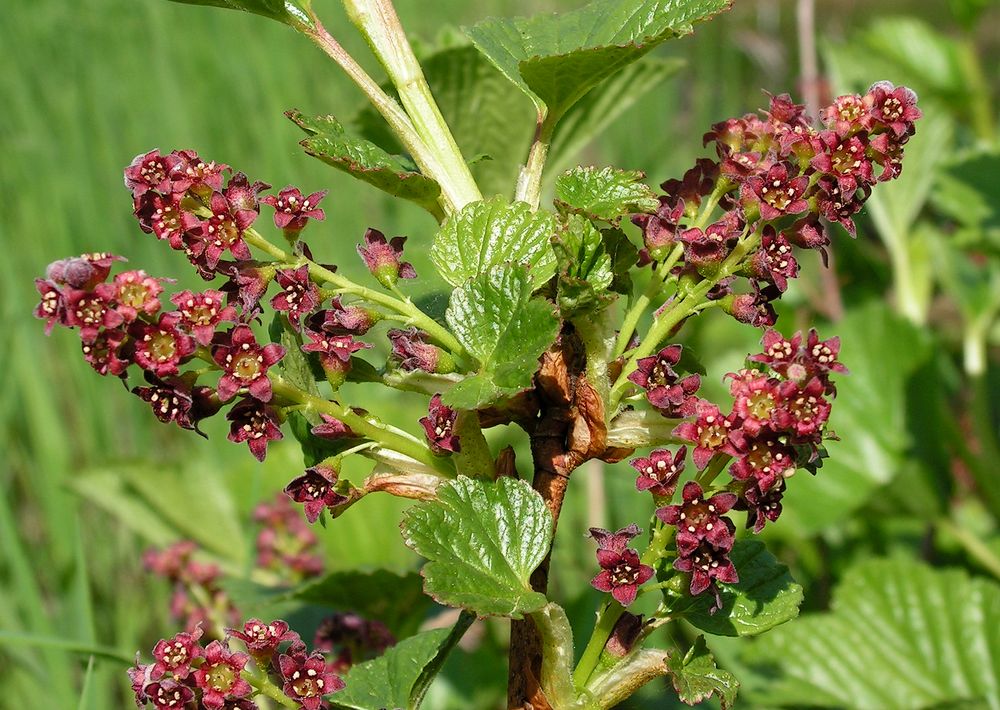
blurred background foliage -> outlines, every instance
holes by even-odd
[[[127,256],[132,267],[180,278],[179,288],[198,286],[184,259],[136,229],[120,171],[139,151],[188,147],[274,185],[329,190],[326,222],[309,230],[316,255],[359,277],[364,270],[353,249],[366,227],[410,236],[408,251],[420,274],[433,274],[426,251],[434,226],[429,217],[303,155],[285,109],[334,114],[369,126],[356,91],[310,44],[282,26],[249,16],[150,0],[37,1],[7,5],[0,28],[2,118],[0,124],[1,305],[7,336],[0,343],[3,426],[0,513],[0,696],[3,707],[106,708],[130,706],[122,665],[101,655],[130,654],[173,632],[167,584],[143,572],[139,553],[149,545],[193,538],[238,581],[253,558],[251,511],[302,469],[293,442],[275,445],[264,466],[225,440],[225,422],[210,421],[207,441],[154,421],[144,403],[95,376],[79,357],[75,335],[58,331],[48,340],[31,314],[36,298],[32,280],[51,260],[97,249]],[[998,449],[1000,265],[1000,150],[997,112],[1000,12],[992,0],[817,0],[815,36],[800,29],[793,0],[739,0],[734,10],[655,54],[685,61],[685,67],[640,96],[622,90],[614,105],[630,105],[595,143],[564,138],[563,167],[578,162],[645,170],[653,184],[680,174],[701,154],[700,137],[711,123],[764,106],[763,90],[800,96],[810,87],[826,98],[885,78],[917,89],[925,117],[908,149],[903,178],[879,188],[862,217],[857,242],[837,233],[833,273],[812,262],[785,299],[780,327],[786,332],[818,322],[823,335],[840,334],[850,376],[842,378],[833,424],[841,439],[818,478],[793,481],[781,524],[767,529],[768,541],[806,589],[806,612],[825,610],[840,579],[848,578],[837,614],[847,617],[849,584],[864,588],[870,558],[899,558],[897,579],[929,572],[904,560],[962,567],[978,578],[1000,578],[1000,483]],[[977,697],[969,688],[925,687],[905,649],[893,648],[904,671],[847,688],[842,675],[865,668],[865,655],[842,659],[834,647],[806,650],[803,633],[850,637],[850,619],[817,615],[754,643],[713,637],[713,651],[744,680],[742,706],[925,707]],[[589,590],[593,552],[582,536],[588,525],[615,527],[649,515],[626,467],[589,466],[577,473],[557,542],[553,596],[569,608],[579,635],[589,630],[595,597]],[[402,504],[374,496],[320,532],[329,571],[363,568],[413,569],[418,561],[400,542],[396,525]],[[453,659],[427,703],[434,708],[494,708],[504,683],[499,625]],[[399,13],[424,50],[455,40],[454,27],[491,14],[521,14],[579,6],[566,0],[399,1]],[[723,394],[722,376],[755,347],[756,334],[714,313],[687,327],[685,339],[710,372],[708,393]],[[505,104],[509,133],[484,137],[516,161],[526,147],[533,119],[529,106]],[[391,421],[414,429],[422,399],[365,390],[365,406]],[[359,57],[364,50],[333,0],[315,0],[330,29]],[[927,634],[947,634],[946,602],[929,592]],[[802,87],[799,76],[812,39],[820,59],[820,82]],[[654,686],[629,707],[670,708],[669,694]],[[499,184],[510,164],[500,160],[477,167],[486,182]],[[432,297],[441,286],[425,278],[414,291]],[[931,591],[943,576],[919,582]]]

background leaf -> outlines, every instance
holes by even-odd
[[[547,602],[545,595],[532,590],[529,579],[531,572],[541,563],[548,551],[553,531],[552,518],[540,496],[524,481],[507,477],[489,482],[461,477],[438,488],[438,500],[420,503],[406,511],[401,527],[406,544],[428,560],[423,569],[426,593],[441,603],[464,608],[481,615],[496,615],[517,618],[543,607]]]
[[[243,11],[267,17],[289,25],[300,24],[311,24],[302,10],[293,3],[286,0],[171,0],[180,3],[224,8]]]
[[[947,706],[958,701],[973,702],[984,708],[1000,708],[1000,586],[990,581],[970,578],[959,570],[936,570],[916,562],[904,560],[868,560],[849,570],[835,592],[831,612],[809,615],[760,639],[752,647],[753,662],[781,672],[767,693],[768,703],[782,706],[849,707],[864,710],[885,710]]]
[[[733,675],[727,671],[718,668],[713,656],[709,651],[703,636],[698,636],[693,645],[685,655],[675,650],[671,652],[667,660],[667,666],[675,690],[680,700],[689,705],[699,704],[714,695],[718,698],[723,710],[733,706],[740,684]]]

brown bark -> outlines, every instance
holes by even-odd
[[[586,363],[585,349],[571,326],[567,325],[557,343],[543,355],[535,390],[539,409],[537,418],[530,427],[531,446],[534,468],[533,487],[542,497],[557,524],[571,473],[585,461],[604,455],[606,447],[606,429],[603,404],[598,394],[584,376]],[[508,710],[553,710],[539,685],[541,662],[541,645],[533,622],[529,619],[512,622],[509,657]],[[547,588],[551,549],[542,564],[536,569],[531,578],[533,588],[544,593]]]

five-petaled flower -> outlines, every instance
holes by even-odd
[[[301,318],[315,310],[322,300],[317,286],[310,277],[308,265],[303,265],[295,269],[279,270],[276,274],[276,281],[283,290],[272,298],[271,305],[274,310],[287,313],[289,322],[295,330],[299,330]]]
[[[212,355],[214,360],[224,370],[218,384],[218,395],[222,401],[228,401],[240,390],[245,388],[251,396],[263,402],[269,401],[272,396],[271,382],[267,374],[268,368],[280,360],[285,354],[284,346],[272,343],[261,347],[249,326],[241,324],[234,327],[213,349]]]
[[[236,311],[234,307],[225,304],[225,296],[221,291],[210,290],[198,293],[186,290],[173,295],[170,300],[177,307],[183,326],[191,332],[198,344],[203,345],[210,345],[216,328],[221,322],[236,322]]]
[[[630,460],[630,464],[639,474],[635,484],[638,491],[648,491],[655,496],[668,498],[673,495],[680,476],[684,469],[687,447],[682,445],[673,456],[668,450],[655,450],[647,457],[641,457]]]
[[[627,606],[635,600],[639,587],[653,576],[654,571],[651,566],[643,564],[635,550],[627,547],[629,541],[641,532],[637,525],[633,524],[614,533],[598,528],[590,528],[590,534],[598,542],[597,559],[602,570],[591,580],[592,586],[602,592],[610,592],[613,598],[623,606]]]
[[[261,203],[269,205],[275,209],[274,222],[277,227],[288,232],[298,233],[305,227],[309,219],[321,221],[326,217],[324,211],[318,207],[319,202],[328,194],[326,190],[315,192],[305,197],[297,187],[287,186],[279,192],[277,196],[268,195],[260,199]]]
[[[307,656],[303,652],[279,655],[278,665],[284,683],[283,688],[285,695],[300,703],[305,710],[318,710],[323,703],[322,697],[343,689],[344,683],[339,677],[329,671],[325,658],[317,652]]]
[[[171,673],[176,680],[183,680],[194,670],[191,665],[194,660],[203,657],[204,651],[197,640],[202,636],[202,631],[199,627],[194,633],[180,632],[170,639],[161,639],[154,647],[152,653],[155,662],[150,671],[150,676],[154,681],[161,678],[167,673]]]
[[[437,453],[456,452],[461,452],[460,439],[454,432],[454,428],[457,417],[457,412],[451,408],[443,405],[441,395],[435,394],[429,402],[429,414],[419,420],[425,432],[432,449]]]
[[[202,690],[201,704],[208,710],[220,710],[224,707],[226,700],[245,697],[253,691],[252,686],[240,675],[251,658],[246,654],[235,653],[217,640],[211,642],[204,650],[204,659],[193,675],[196,686]]]
[[[266,455],[268,441],[283,439],[283,435],[280,429],[280,422],[276,409],[253,398],[247,397],[235,405],[229,412],[226,418],[232,422],[228,439],[235,443],[247,442],[250,450],[258,460],[263,461]]]
[[[295,502],[302,503],[306,518],[310,523],[314,523],[325,508],[334,506],[347,499],[337,491],[338,471],[330,465],[321,464],[307,469],[304,474],[291,481],[284,489],[285,493]]]

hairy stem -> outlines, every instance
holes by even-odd
[[[421,68],[412,50],[391,0],[342,0],[350,19],[361,32],[393,83],[416,132],[436,166],[431,175],[440,184],[448,213],[457,210],[466,204],[483,199],[464,158],[432,95]]]

